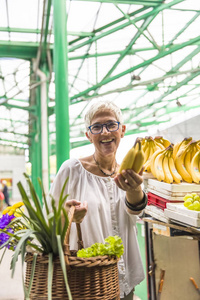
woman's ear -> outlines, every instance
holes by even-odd
[[[88,135],[88,132],[85,132],[85,134],[88,139],[92,144],[93,142],[91,138],[89,133]]]
[[[126,125],[122,125],[122,127],[121,138],[123,138],[125,134],[126,129]]]

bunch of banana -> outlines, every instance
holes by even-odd
[[[185,182],[192,183],[194,180],[194,182],[199,183],[199,182],[196,177],[196,173],[194,170],[194,166],[192,165],[192,161],[199,149],[198,146],[198,142],[200,141],[193,141],[192,138],[186,138],[181,142],[178,144],[180,145],[175,148],[176,153],[173,153],[175,164],[177,170]]]
[[[168,183],[174,183],[172,182],[178,183],[182,182],[182,178],[176,169],[172,155],[173,153],[173,146],[171,143],[169,146],[164,149],[160,149],[156,151],[153,155],[151,159],[151,171],[154,177],[161,181]]]
[[[144,171],[150,173],[151,171],[151,158],[156,151],[159,150],[164,150],[165,148],[165,146],[159,141],[157,141],[150,136],[147,136],[143,141],[142,145],[144,153]]]
[[[143,166],[144,162],[144,153],[142,149],[142,144],[140,139],[138,138],[135,143],[134,145],[128,152],[124,158],[121,164],[118,172],[122,174],[122,170],[131,169],[132,169],[137,173],[139,173],[141,170]]]
[[[154,136],[154,141],[159,144],[160,144],[165,148],[166,148],[172,143],[170,141],[164,138],[162,137],[164,136],[156,136],[155,138]]]

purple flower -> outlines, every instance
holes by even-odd
[[[6,215],[2,215],[2,217],[0,219],[0,229],[4,229],[11,221],[14,217],[15,219],[15,216],[13,215],[9,216],[8,214],[4,214]]]
[[[5,233],[0,233],[0,246],[7,242],[9,240],[10,236]],[[7,232],[12,233],[13,233],[13,231],[10,227],[9,229],[8,227]],[[10,248],[10,245],[7,245],[7,248]]]

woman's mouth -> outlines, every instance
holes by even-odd
[[[106,143],[110,143],[115,139],[105,139],[101,141],[101,143],[106,144]]]

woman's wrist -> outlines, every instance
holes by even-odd
[[[141,204],[143,200],[144,194],[142,189],[140,185],[138,188],[139,189],[130,190],[126,192],[126,198],[128,202],[135,205],[135,206]]]
[[[148,199],[144,191],[143,192],[143,197],[139,204],[135,204],[131,203],[126,199],[128,198],[125,198],[125,203],[127,207],[128,208],[133,211],[139,211],[143,210],[146,206],[148,201]]]

